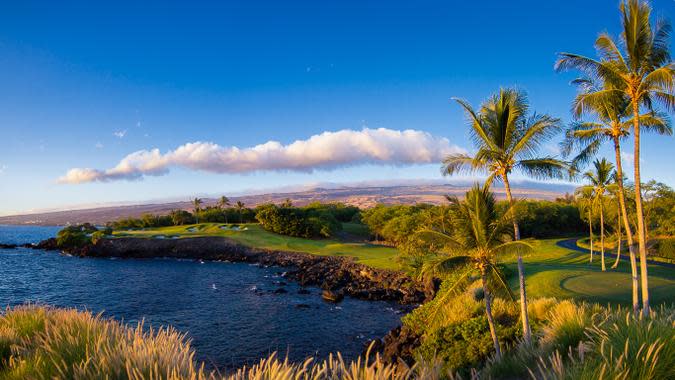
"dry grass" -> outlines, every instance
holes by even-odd
[[[299,364],[281,360],[274,354],[251,367],[244,367],[229,375],[222,375],[204,370],[203,364],[198,364],[194,358],[194,352],[185,336],[171,328],[153,329],[144,328],[143,324],[132,327],[90,313],[69,309],[61,309],[33,306],[22,306],[7,310],[0,318],[0,379],[147,379],[234,380],[333,379],[398,380],[418,378],[431,379],[440,379],[442,373],[440,363],[421,363],[412,367],[382,362],[377,354],[373,360],[361,359],[347,363],[339,353],[321,361],[308,360]]]

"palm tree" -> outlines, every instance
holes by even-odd
[[[244,207],[245,209],[245,205],[243,202],[239,201],[237,201],[235,205],[235,207],[238,211],[240,218],[240,224],[243,223],[243,218],[242,214]]]
[[[621,157],[621,140],[629,135],[630,128],[633,124],[632,119],[628,119],[631,115],[628,98],[622,93],[611,91],[612,87],[611,83],[605,82],[598,83],[598,78],[580,78],[572,82],[581,90],[573,102],[573,115],[577,119],[568,129],[564,140],[561,144],[563,155],[567,156],[574,150],[580,151],[572,161],[575,168],[586,164],[598,151],[602,144],[607,141],[611,141],[614,149],[617,178],[616,183],[618,189],[616,193],[620,207],[619,218],[622,218],[629,249],[633,290],[633,304],[634,312],[638,313],[639,305],[638,294],[639,284],[637,272],[637,263],[633,235],[628,216],[625,195],[623,168]],[[666,135],[670,129],[669,119],[662,114],[651,112],[640,116],[640,123],[643,128],[649,128]],[[585,114],[595,116],[595,121],[578,121]]]
[[[609,34],[603,33],[596,39],[595,46],[600,55],[600,60],[569,53],[561,53],[555,69],[562,70],[573,68],[582,70],[592,77],[600,78],[605,82],[610,83],[611,87],[598,92],[596,96],[601,97],[609,93],[620,93],[628,99],[633,116],[635,201],[638,226],[637,230],[640,258],[640,272],[643,308],[643,315],[649,316],[649,301],[647,257],[643,208],[641,196],[640,161],[640,108],[645,107],[651,111],[655,102],[661,103],[669,110],[675,110],[675,64],[671,60],[669,50],[669,40],[671,29],[669,22],[665,20],[658,20],[653,27],[650,22],[651,8],[647,2],[638,0],[628,0],[621,3],[620,10],[622,17],[622,31],[620,38],[625,54],[620,50],[619,46]]]
[[[514,202],[508,177],[513,170],[518,170],[536,178],[562,177],[566,167],[564,163],[553,157],[538,157],[537,152],[540,145],[560,131],[561,121],[548,115],[529,114],[529,107],[525,93],[514,89],[500,89],[499,93],[492,96],[482,104],[478,113],[466,101],[455,99],[464,109],[469,118],[472,138],[477,151],[473,156],[466,154],[455,154],[447,156],[444,161],[443,173],[449,175],[464,171],[487,173],[486,187],[496,178],[504,183],[507,198],[511,207],[513,228],[515,240],[520,240],[520,233],[516,215],[513,209]],[[517,263],[519,277],[521,316],[525,341],[529,343],[532,340],[527,311],[527,299],[522,255],[518,255]]]
[[[192,202],[194,209],[194,213],[196,221],[196,223],[199,223],[198,218],[198,214],[201,209],[201,205],[203,204],[203,200],[200,198],[194,198],[192,201]]]
[[[601,263],[602,271],[606,270],[605,262],[604,229],[604,209],[605,197],[609,192],[613,191],[615,187],[613,179],[614,175],[613,172],[614,166],[604,158],[601,160],[595,160],[593,164],[595,170],[584,172],[584,176],[590,183],[590,185],[583,187],[593,192],[593,203],[597,205],[599,210],[600,223],[601,255]]]
[[[594,204],[593,199],[593,192],[592,188],[584,187],[576,189],[575,194],[579,205],[580,213],[586,211],[588,214],[589,234],[590,246],[590,261],[592,264],[593,258],[593,217],[592,218]]]
[[[221,210],[225,209],[226,208],[231,205],[229,198],[225,196],[221,196],[218,202],[218,205]],[[228,223],[227,216],[227,212],[223,212],[226,224]]]
[[[218,205],[221,208],[225,208],[231,205],[229,198],[225,196],[222,196],[219,198]]]
[[[458,275],[448,290],[443,296],[446,297],[467,286],[471,281],[471,274],[478,270],[480,276],[484,297],[486,315],[497,359],[501,357],[501,352],[492,310],[493,291],[500,291],[509,298],[514,299],[504,277],[496,266],[498,255],[530,250],[531,246],[527,242],[512,240],[510,232],[512,220],[510,209],[505,213],[500,215],[495,208],[496,201],[488,186],[480,187],[477,183],[466,195],[465,201],[461,202],[455,197],[448,197],[452,216],[449,221],[452,225],[452,234],[435,230],[422,230],[416,234],[425,239],[439,240],[443,243],[446,255],[441,256],[439,260],[432,261],[432,266],[425,268],[437,272],[457,269],[456,264],[470,264],[464,266],[465,270]]]
[[[616,228],[617,242],[617,252],[615,261],[613,265],[612,264],[612,269],[616,269],[618,266],[620,260],[622,244],[622,219],[623,211],[622,213],[621,203],[619,200],[619,194],[622,190],[618,185],[618,175],[615,175],[615,182],[617,185],[617,190],[613,193],[614,197],[617,202],[617,206],[616,210],[617,214]],[[637,288],[634,283],[633,290],[635,294],[637,289]],[[634,307],[638,305],[634,302]],[[633,279],[637,280],[636,275]],[[635,297],[634,301],[637,299]]]

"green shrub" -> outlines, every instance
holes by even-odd
[[[423,342],[417,350],[417,353],[426,359],[437,357],[443,360],[447,367],[451,369],[466,369],[477,366],[486,360],[494,351],[492,340],[489,330],[487,319],[484,315],[480,315],[436,330],[424,338]],[[498,336],[502,345],[513,344],[518,339],[519,326],[504,326],[498,322],[496,327]]]
[[[267,204],[257,208],[256,218],[264,229],[276,233],[284,235],[308,238],[327,237],[334,235],[337,231],[341,230],[341,223],[335,218],[331,212],[326,209],[316,206],[309,206],[304,208],[292,207],[282,207],[272,204]]]
[[[675,238],[663,238],[658,241],[657,255],[664,258],[675,261]]]
[[[57,244],[59,248],[65,249],[81,247],[91,242],[90,236],[97,231],[94,226],[92,231],[91,226],[81,225],[76,226],[69,226],[62,229],[57,233]]]
[[[106,236],[107,235],[103,232],[105,231],[96,231],[98,232],[94,232],[91,236],[91,241],[93,244],[97,244],[98,241]]]

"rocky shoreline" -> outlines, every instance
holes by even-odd
[[[437,283],[423,284],[415,281],[403,273],[389,270],[371,268],[348,257],[320,256],[304,253],[272,250],[249,247],[223,237],[201,237],[173,239],[130,238],[99,239],[96,243],[62,251],[75,256],[101,258],[111,257],[122,258],[151,258],[164,257],[201,260],[213,260],[252,263],[268,266],[280,266],[294,268],[286,273],[286,277],[304,286],[320,286],[323,290],[324,298],[329,301],[339,301],[344,295],[366,300],[380,300],[393,301],[410,308],[433,298],[437,289]],[[413,360],[412,351],[419,343],[419,338],[403,327],[399,327],[389,332],[384,338],[374,340],[373,351],[382,353],[385,360],[392,361],[402,360],[409,363]],[[19,245],[23,247],[47,250],[62,250],[57,246],[55,238],[51,238],[43,241],[36,245]]]

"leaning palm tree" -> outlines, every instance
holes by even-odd
[[[454,278],[454,281],[443,296],[447,297],[468,286],[471,282],[471,275],[477,270],[480,277],[484,296],[486,315],[497,359],[502,356],[492,311],[493,292],[499,292],[513,300],[510,289],[504,277],[497,267],[497,257],[502,254],[507,254],[530,250],[532,247],[526,242],[513,240],[510,233],[512,220],[509,210],[501,215],[496,209],[496,201],[488,186],[480,187],[477,183],[466,195],[465,201],[461,202],[455,197],[449,197],[452,219],[447,222],[452,223],[451,234],[435,229],[420,230],[416,235],[426,240],[442,242],[444,248],[439,260],[432,261],[432,265],[426,267],[427,272],[456,270],[458,264],[466,264],[464,271]]]
[[[606,271],[605,260],[604,229],[605,225],[604,218],[604,208],[605,198],[608,193],[615,191],[613,165],[604,158],[601,160],[595,160],[593,164],[594,170],[588,171],[583,175],[591,184],[583,187],[593,192],[593,203],[598,206],[600,221],[600,237],[601,265],[602,271]]]
[[[567,168],[564,163],[553,157],[541,157],[536,154],[542,143],[557,134],[561,128],[561,121],[548,115],[529,114],[529,107],[525,93],[515,89],[500,89],[499,93],[492,96],[482,104],[480,110],[476,111],[464,100],[454,99],[464,108],[469,119],[472,138],[477,151],[473,156],[466,154],[455,154],[447,156],[444,161],[443,174],[452,175],[459,172],[482,172],[488,175],[486,186],[490,185],[494,179],[501,180],[504,184],[507,198],[511,207],[513,228],[515,240],[520,240],[520,232],[517,217],[513,209],[514,202],[508,176],[515,170],[537,178],[562,177]],[[518,255],[517,264],[519,277],[521,314],[524,340],[529,343],[532,339],[527,310],[527,299],[522,255]]]
[[[594,204],[593,199],[593,189],[586,187],[581,187],[576,189],[575,195],[580,213],[587,212],[588,217],[590,250],[590,262],[593,262],[594,249],[593,240],[593,208]]]
[[[669,40],[671,29],[669,22],[665,20],[658,20],[652,27],[651,20],[651,8],[648,2],[637,0],[621,1],[620,8],[622,19],[622,31],[620,39],[624,52],[609,34],[603,33],[596,40],[595,45],[600,55],[600,60],[569,53],[562,53],[556,64],[556,69],[563,70],[572,68],[582,70],[592,77],[599,78],[605,82],[610,83],[611,87],[599,92],[597,96],[603,96],[608,93],[621,93],[628,99],[633,117],[634,151],[634,171],[637,224],[637,233],[640,257],[640,272],[643,307],[643,315],[649,315],[649,301],[647,256],[643,207],[641,198],[640,159],[640,107],[652,110],[655,103],[661,103],[669,110],[675,110],[675,63],[671,61],[669,49],[670,45]]]
[[[240,218],[240,224],[243,223],[243,211],[245,207],[245,204],[241,201],[237,201],[235,205],[235,207],[238,211]]]

